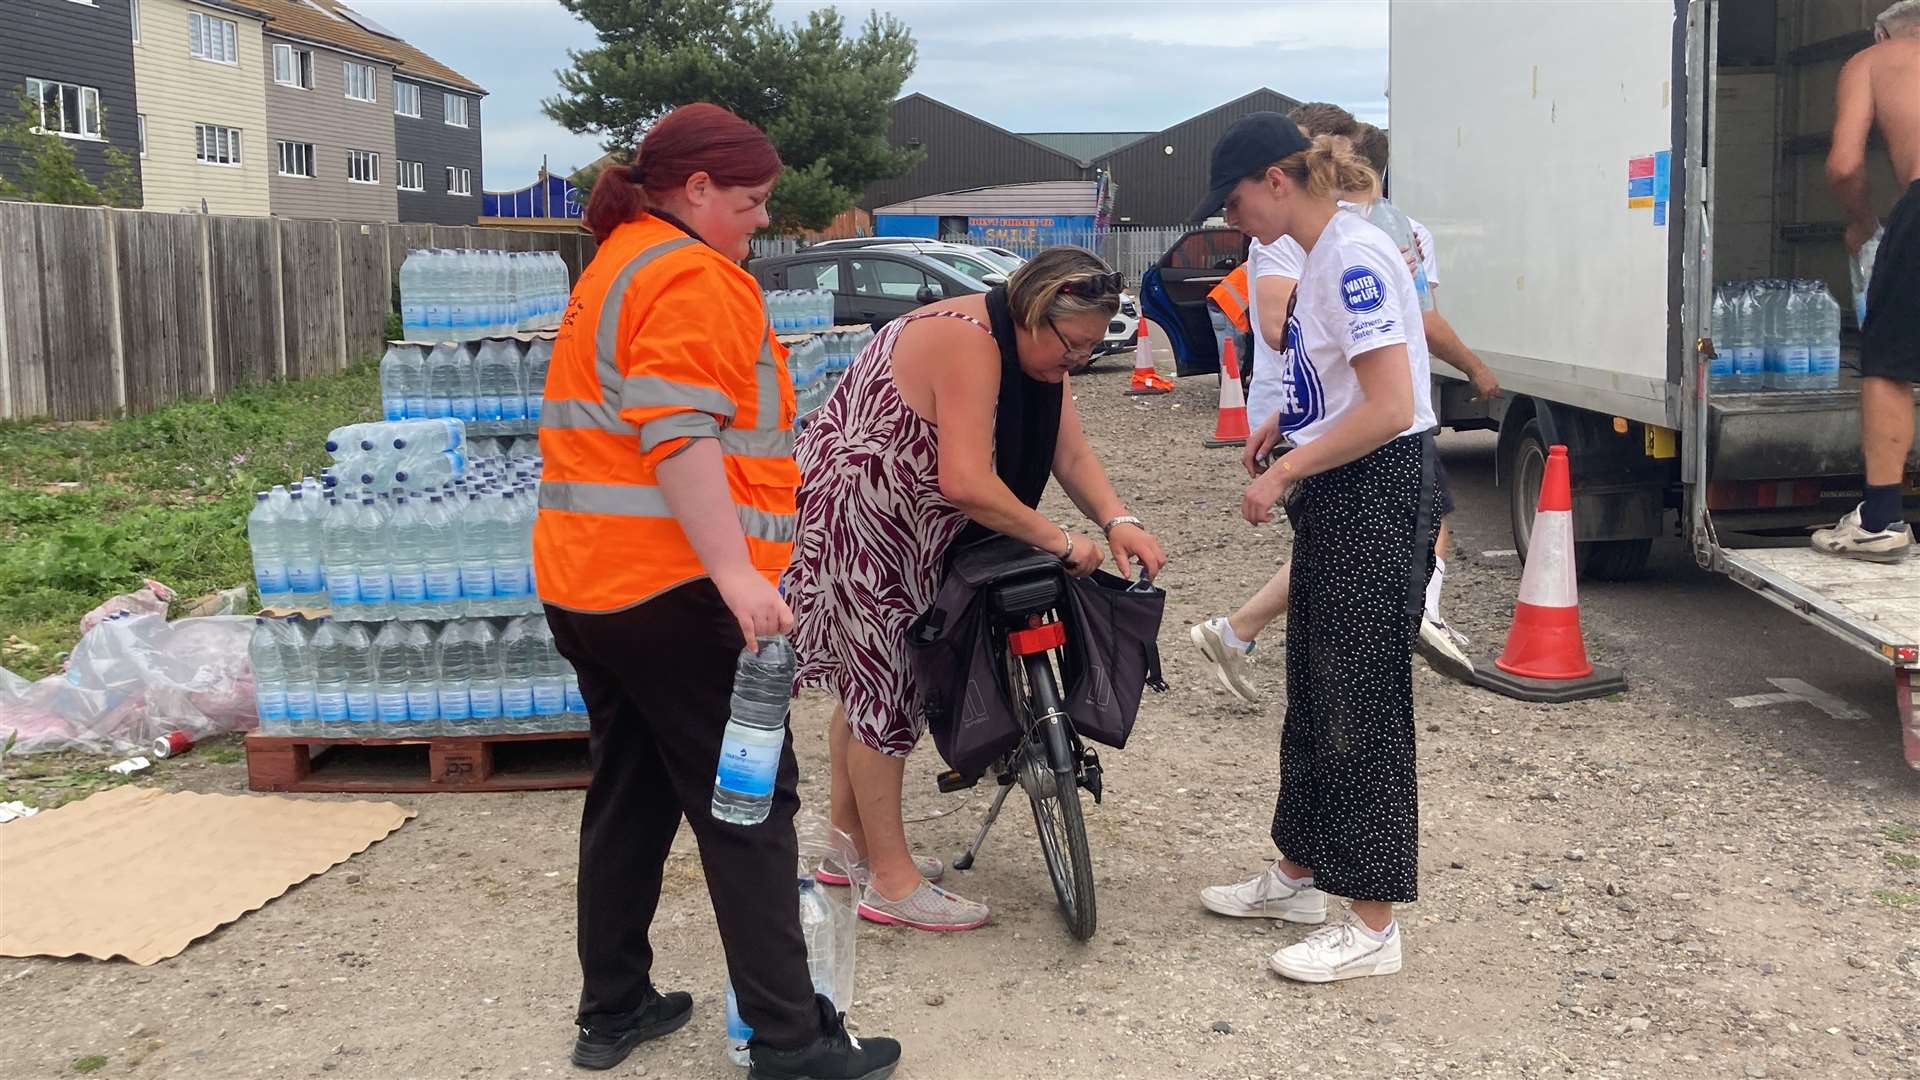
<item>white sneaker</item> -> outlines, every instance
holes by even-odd
[[[1206,887],[1200,894],[1203,905],[1209,910],[1225,916],[1245,918],[1273,918],[1306,925],[1317,925],[1326,922],[1328,908],[1327,895],[1310,884],[1298,889],[1288,884],[1276,864],[1254,877],[1234,885]]]
[[[1258,697],[1247,678],[1251,663],[1252,645],[1244,650],[1230,646],[1225,639],[1226,619],[1217,617],[1191,627],[1190,636],[1204,658],[1208,661],[1221,684],[1242,701],[1251,704],[1258,704]]]
[[[1462,682],[1473,682],[1475,671],[1473,663],[1463,648],[1470,640],[1455,630],[1443,619],[1422,617],[1415,648],[1436,672]]]
[[[1838,556],[1883,563],[1897,563],[1907,558],[1914,544],[1911,528],[1902,520],[1881,531],[1873,532],[1864,529],[1860,513],[1861,507],[1857,506],[1832,527],[1814,531],[1811,544],[1817,551]]]
[[[1351,915],[1339,923],[1316,930],[1300,942],[1277,951],[1270,960],[1270,967],[1279,974],[1296,981],[1322,983],[1361,977],[1397,973],[1402,967],[1401,935],[1397,922],[1389,928],[1389,935],[1384,941],[1375,938]]]

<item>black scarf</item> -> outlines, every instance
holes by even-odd
[[[993,288],[985,297],[990,327],[1001,356],[1001,380],[994,425],[994,461],[996,474],[1025,506],[1036,509],[1049,481],[1058,435],[1063,399],[1063,384],[1038,381],[1027,376],[1018,363],[1016,332],[1005,286]],[[996,534],[977,523],[970,523],[955,541],[952,551]]]

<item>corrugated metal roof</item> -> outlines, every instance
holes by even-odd
[[[1053,132],[1021,133],[1027,138],[1059,151],[1082,162],[1089,162],[1111,151],[1140,139],[1153,132],[1136,131],[1132,132]]]
[[[874,209],[875,214],[917,215],[990,216],[1017,214],[1092,215],[1097,211],[1097,186],[1092,181],[1048,181],[977,188],[922,197]]]

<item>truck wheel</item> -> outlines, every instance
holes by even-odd
[[[1532,520],[1538,503],[1547,452],[1537,419],[1528,419],[1517,440],[1505,469],[1513,481],[1509,486],[1511,528],[1516,548],[1524,564],[1529,548]],[[1580,542],[1576,544],[1576,569],[1581,576],[1603,581],[1627,580],[1641,576],[1645,571],[1652,547],[1652,538]]]

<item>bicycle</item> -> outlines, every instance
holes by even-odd
[[[1005,692],[1025,731],[1018,743],[987,770],[997,779],[998,790],[974,841],[952,864],[957,871],[969,870],[1013,787],[1018,784],[1030,800],[1046,866],[1067,928],[1075,939],[1090,940],[1098,924],[1095,885],[1079,790],[1089,791],[1098,806],[1103,795],[1099,756],[1076,732],[1066,709],[1059,678],[1068,636],[1058,610],[1066,604],[1066,575],[1057,558],[1030,548],[1004,562],[984,588],[996,665],[1005,677]],[[975,787],[985,774],[970,777],[950,769],[938,778],[942,793]]]

